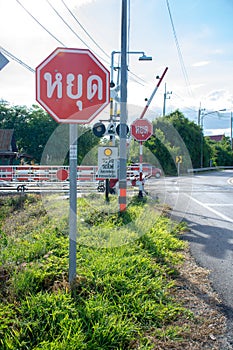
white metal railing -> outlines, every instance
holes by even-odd
[[[187,171],[188,173],[192,173],[206,171],[210,171],[215,170],[217,171],[223,169],[233,169],[233,166],[218,166],[214,167],[207,167],[203,168],[202,166],[202,168],[188,169]]]
[[[67,172],[67,180],[69,177],[69,166],[60,166],[26,165],[16,165],[12,166],[8,165],[0,165],[0,180],[11,181],[25,181],[29,182],[42,181],[51,181],[49,182],[57,181],[61,181],[58,175],[58,171],[62,169]],[[98,167],[96,166],[77,166],[77,180],[82,181],[95,181],[97,177]],[[127,166],[127,176],[131,177],[133,173],[139,172],[139,167],[135,166]],[[151,170],[148,168],[144,168],[144,174],[147,178],[151,176]]]
[[[67,180],[69,177],[69,166],[36,166],[32,165],[10,166],[5,166],[1,165],[0,168],[0,180],[11,181],[17,181],[15,182],[24,181],[29,182],[48,181],[52,182],[56,181],[58,182],[63,180],[59,180],[58,171],[59,170],[63,169],[67,171]],[[94,181],[96,178],[97,166],[77,166],[77,180],[82,181]]]

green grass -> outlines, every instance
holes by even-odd
[[[60,215],[60,219],[49,216],[46,212],[42,201],[38,197],[26,195],[24,199],[1,199],[0,212],[1,221],[0,242],[1,249],[0,256],[0,350],[27,350],[60,350],[149,349],[153,348],[152,334],[166,334],[166,337],[179,340],[183,327],[173,327],[173,322],[178,319],[191,317],[191,313],[173,300],[171,294],[177,269],[177,264],[182,262],[182,251],[185,245],[179,238],[181,227],[176,226],[167,218],[159,214],[155,203],[133,199],[125,213],[118,214],[116,199],[111,199],[111,204],[106,204],[101,197],[81,198],[78,202],[78,227],[79,237],[77,243],[77,278],[72,294],[68,284],[68,218],[64,215]],[[53,212],[61,209],[61,203],[54,198],[47,198],[47,203],[52,202]]]

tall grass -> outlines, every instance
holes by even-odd
[[[172,337],[181,332],[180,328],[171,330],[172,322],[179,318],[191,318],[191,313],[173,301],[170,291],[174,284],[173,277],[176,272],[176,265],[182,261],[182,251],[184,244],[179,238],[179,228],[168,219],[158,214],[156,210],[151,211],[151,204],[132,201],[126,213],[120,215],[116,212],[109,214],[109,204],[104,204],[101,196],[93,207],[93,199],[85,198],[80,199],[78,205],[80,212],[79,229],[80,235],[77,245],[77,277],[73,294],[70,291],[68,283],[68,251],[67,218],[61,218],[60,222],[48,217],[44,210],[41,201],[37,198],[33,200],[29,197],[21,207],[12,211],[12,204],[6,203],[1,222],[0,243],[1,247],[0,258],[1,263],[0,268],[0,349],[5,350],[15,349],[46,350],[75,350],[86,349],[90,350],[119,349],[153,349],[150,333],[165,327],[169,328]],[[144,226],[143,234],[134,229],[142,218],[150,220]],[[99,200],[99,209],[97,213],[96,207]]]

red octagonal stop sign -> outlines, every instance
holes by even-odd
[[[110,89],[109,82],[109,72],[95,56],[88,49],[56,48],[36,69],[36,99],[41,105],[57,122],[68,123],[76,123],[83,124],[91,122],[109,103],[109,93]]]
[[[153,133],[153,126],[151,122],[146,119],[136,119],[131,125],[131,134],[134,138],[135,140],[140,141],[145,141],[149,139]]]

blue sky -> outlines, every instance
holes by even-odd
[[[204,128],[206,134],[213,134],[224,133],[229,136],[230,128],[230,113],[233,109],[233,27],[232,23],[233,13],[233,0],[228,0],[144,0],[130,0],[129,21],[129,40],[128,45],[129,51],[144,51],[148,55],[154,57],[152,62],[138,62],[138,55],[129,55],[128,103],[132,106],[136,106],[139,114],[145,104],[145,98],[150,96],[157,83],[156,76],[161,74],[167,66],[168,71],[150,106],[150,119],[161,115],[163,107],[165,83],[168,91],[172,91],[171,98],[166,100],[166,113],[179,109],[189,118],[197,123],[197,117],[199,106],[207,113],[221,109],[226,108],[226,112],[220,114],[212,113],[204,117]],[[20,0],[21,4],[49,31],[67,47],[86,48],[85,44],[77,37],[78,35],[100,59],[106,67],[110,69],[110,61],[111,51],[120,51],[121,27],[121,0],[63,0],[88,33],[84,32],[67,10],[61,0],[49,0],[50,3],[68,23],[76,35],[64,24],[46,0]],[[62,46],[46,30],[40,27],[20,5],[16,0],[0,0],[0,46],[34,69],[57,47]],[[0,71],[0,98],[4,99],[13,104],[26,105],[30,106],[35,103],[35,75],[16,62],[10,59],[10,63]],[[168,9],[168,3],[170,8],[176,36],[182,58],[178,53]],[[94,39],[103,51],[100,50],[90,38],[87,33]]]

